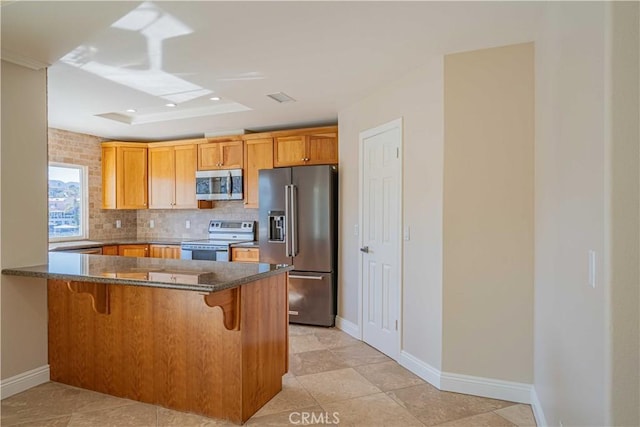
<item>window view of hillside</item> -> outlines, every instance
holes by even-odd
[[[48,227],[50,239],[63,238],[83,237],[84,233],[83,214],[83,168],[75,166],[50,165],[48,178]]]

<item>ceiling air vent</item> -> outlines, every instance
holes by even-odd
[[[293,102],[297,101],[286,94],[282,92],[277,92],[279,93],[269,94],[267,96],[276,101],[280,103]]]

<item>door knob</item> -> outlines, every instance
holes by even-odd
[[[365,247],[360,248],[360,251],[364,253],[369,253],[369,247],[367,246],[363,246]]]

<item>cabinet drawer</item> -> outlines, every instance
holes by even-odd
[[[133,244],[129,245],[118,245],[118,256],[139,257],[148,257],[149,245],[142,245]]]
[[[105,255],[113,255],[117,256],[118,254],[118,246],[116,245],[104,245],[102,249],[102,254]]]
[[[259,262],[259,248],[248,248],[236,247],[231,249],[231,260],[238,262]]]

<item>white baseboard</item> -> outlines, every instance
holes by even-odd
[[[531,393],[532,385],[530,384],[507,381],[495,379],[443,372],[441,376],[441,390],[450,391],[491,398],[529,404],[531,400]]]
[[[489,378],[479,377],[443,372],[403,350],[397,360],[399,364],[437,388],[443,391],[449,391],[478,396],[504,400],[527,404],[532,403],[532,392],[533,388],[531,384],[513,382]],[[543,423],[538,423],[538,425],[546,425]]]
[[[548,425],[540,402],[536,392],[535,387],[532,387],[531,392],[531,404],[533,412],[536,422],[537,426],[544,427]]]
[[[340,317],[341,316],[336,316],[335,322],[337,328],[357,339],[361,340],[362,339],[358,325],[345,319]]]
[[[40,367],[0,381],[0,399],[4,399],[21,392],[36,386],[50,381],[50,368],[48,364]]]
[[[441,371],[427,363],[404,351],[401,351],[397,361],[399,364],[440,390],[441,375]]]

